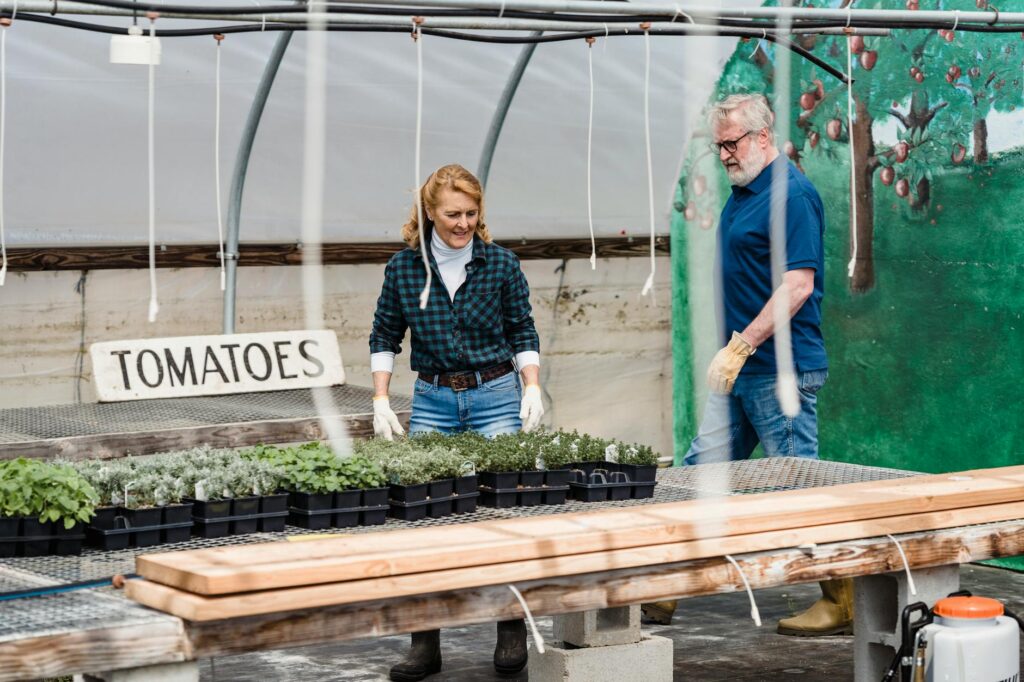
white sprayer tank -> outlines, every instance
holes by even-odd
[[[938,601],[934,609],[936,621],[922,628],[920,638],[925,644],[925,682],[1020,682],[1019,629],[1016,621],[1003,615],[1004,611],[1002,604],[996,600],[982,597],[951,597]]]

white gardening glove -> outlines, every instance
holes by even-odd
[[[388,396],[378,396],[373,399],[374,416],[373,421],[374,435],[389,440],[393,440],[393,435],[403,435],[404,431],[395,412],[391,409]]]
[[[544,414],[544,410],[540,386],[537,384],[528,384],[524,390],[521,404],[520,417],[522,421],[522,432],[529,432],[535,429],[539,425],[540,421]]]

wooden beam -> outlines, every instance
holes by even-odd
[[[137,572],[151,580],[200,594],[213,595],[443,570],[731,536],[1007,503],[1024,499],[1024,466],[875,481],[819,488],[705,499],[539,517],[507,519],[426,529],[414,529],[309,542],[297,547],[289,542],[152,554],[137,557]]]
[[[127,454],[140,455],[184,449],[204,444],[214,447],[244,447],[264,443],[269,444],[326,439],[319,418],[297,418],[223,424],[133,432],[100,434],[5,443],[0,446],[0,460],[22,457],[45,459],[59,457],[70,460],[119,458]],[[373,435],[372,414],[340,415],[353,437],[369,437]],[[408,421],[408,411],[399,413],[400,420]]]
[[[8,268],[12,271],[93,270],[110,269],[139,269],[149,267],[148,247],[144,245],[8,248]],[[515,252],[521,260],[590,258],[592,244],[588,238],[546,239],[495,240],[501,245]],[[323,263],[329,265],[384,263],[405,245],[399,242],[331,242],[322,245]],[[159,246],[156,256],[156,265],[161,268],[220,267],[219,244],[168,244]],[[247,243],[239,246],[239,266],[280,266],[301,265],[302,249],[297,243]],[[603,238],[595,239],[598,256],[602,258],[645,257],[649,255],[649,238],[645,236]],[[656,252],[662,256],[669,255],[669,239],[666,234],[656,237]]]
[[[0,641],[0,681],[15,680],[36,680],[84,672],[100,672],[191,660],[192,653],[181,621],[173,617],[157,622],[55,633],[38,637]]]
[[[498,585],[404,598],[395,598],[207,623],[186,623],[186,634],[196,657],[221,656],[274,648],[310,645],[333,641],[381,636],[515,618],[523,615],[515,597],[505,585]],[[517,583],[534,615],[551,615],[642,603],[659,599],[691,597],[743,590],[741,579],[725,558],[712,558],[693,561]],[[786,549],[734,557],[754,589],[840,578],[902,571],[902,561],[894,544],[886,537],[819,545],[812,550]],[[898,536],[912,569],[959,564],[998,557],[1024,554],[1024,520]]]
[[[143,604],[191,621],[220,620],[370,600],[378,598],[422,595],[427,592],[446,591],[592,573],[720,556],[778,549],[809,543],[819,543],[914,531],[920,531],[1024,518],[1024,502],[1007,504],[855,522],[635,548],[487,565],[485,569],[473,567],[300,587],[220,596],[202,596],[149,581],[132,581],[126,587],[127,595]]]

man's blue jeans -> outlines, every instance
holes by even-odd
[[[783,414],[777,398],[775,374],[740,375],[730,395],[710,393],[700,430],[684,459],[686,465],[747,459],[760,441],[767,456],[789,456],[818,458],[817,393],[828,377],[827,369],[798,373],[797,378],[800,400],[800,413],[792,419]]]
[[[518,374],[513,371],[488,382],[478,384],[476,388],[458,391],[417,379],[415,383],[410,424],[410,434],[426,432],[454,433],[465,431],[474,431],[488,437],[506,433],[515,433],[521,430],[522,423],[519,416],[521,405],[522,391]]]

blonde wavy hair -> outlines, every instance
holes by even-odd
[[[429,208],[431,212],[436,211],[441,192],[446,189],[462,192],[472,198],[479,205],[479,215],[475,233],[486,243],[490,243],[492,239],[485,223],[483,191],[479,180],[465,168],[457,164],[450,164],[437,169],[422,186],[421,193],[424,209]],[[419,248],[419,219],[416,200],[414,199],[409,221],[402,227],[402,238],[409,247],[414,249]],[[425,230],[434,226],[424,210]]]

